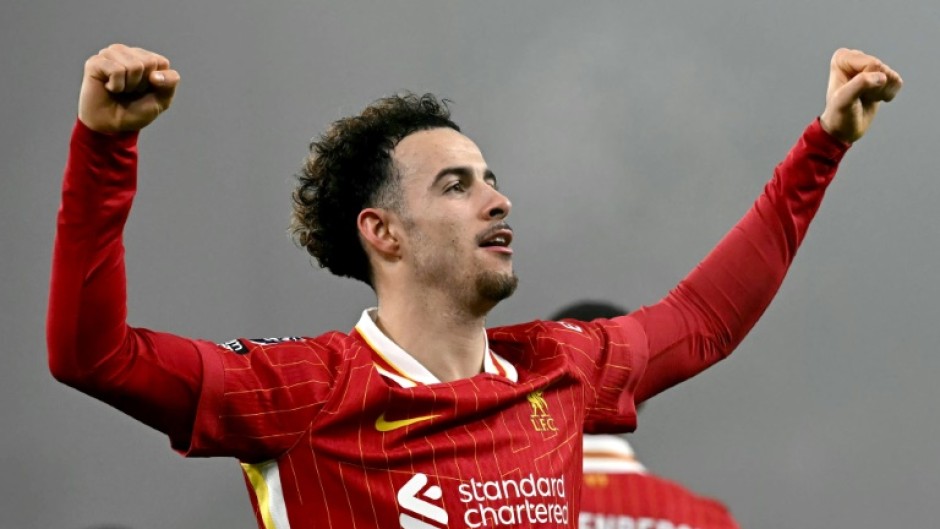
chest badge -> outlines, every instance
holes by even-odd
[[[531,405],[532,411],[530,418],[532,425],[537,432],[557,431],[553,418],[550,414],[548,405],[543,395],[543,390],[537,390],[527,394],[527,399]]]

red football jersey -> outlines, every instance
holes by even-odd
[[[579,520],[579,529],[738,529],[738,525],[726,507],[720,501],[696,495],[679,484],[649,473],[643,465],[636,460],[632,449],[626,441],[619,437],[606,435],[590,436],[584,438],[583,484]]]
[[[216,348],[199,341],[204,361],[204,399],[200,405],[189,453],[193,455],[236,455],[243,463],[260,526],[267,529],[295,527],[384,527],[398,524],[403,528],[476,527],[576,527],[580,481],[580,438],[586,421],[632,430],[635,418],[632,393],[647,362],[643,345],[641,328],[624,318],[587,323],[538,322],[489,330],[483,374],[445,384],[382,333],[372,320],[373,310],[365,312],[352,334],[332,333],[315,338],[288,338],[277,340],[235,340]]]
[[[692,376],[730,354],[759,318],[778,288],[847,146],[831,137],[814,121],[778,168],[752,207],[706,258],[662,300],[623,317],[592,322],[536,322],[489,330],[480,375],[443,384],[378,330],[367,312],[351,334],[333,332],[314,338],[235,340],[221,345],[127,325],[123,230],[136,191],[137,133],[99,134],[78,123],[75,127],[64,181],[53,258],[47,334],[50,368],[57,378],[168,434],[174,448],[192,456],[234,456],[241,461],[263,529],[375,527],[422,529],[446,527],[576,527],[581,485],[581,432],[624,432],[635,427],[634,404]]]

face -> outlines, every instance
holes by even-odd
[[[467,137],[449,128],[439,128],[413,133],[402,139],[392,153],[392,160],[401,176],[402,205],[401,217],[403,258],[420,284],[447,291],[463,303],[482,305],[485,311],[514,292],[518,281],[512,269],[512,232],[505,220],[511,210],[511,202],[498,189],[495,176],[488,168],[478,147]]]

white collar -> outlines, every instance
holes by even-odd
[[[583,466],[584,473],[647,473],[646,467],[636,460],[634,451],[627,441],[621,437],[612,435],[584,435],[583,444],[584,459]]]
[[[375,323],[378,308],[374,307],[365,310],[355,328],[376,354],[375,368],[384,376],[394,381],[403,387],[440,383],[440,380],[416,359],[395,343],[382,332]],[[484,329],[484,372],[491,374],[505,377],[513,382],[518,382],[518,373],[513,365],[489,349],[488,338]]]

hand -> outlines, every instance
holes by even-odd
[[[170,69],[170,63],[165,57],[143,49],[129,47],[122,44],[113,44],[88,59],[85,64],[77,117],[90,129],[101,132],[135,131],[147,126],[169,107],[180,78],[178,72]]]
[[[829,134],[850,144],[862,137],[869,127],[877,111],[881,101],[887,102],[892,100],[902,87],[903,81],[897,73],[877,58],[866,54],[858,50],[842,49],[835,51],[830,64],[830,74],[826,100],[826,107],[820,118],[821,125]]]

